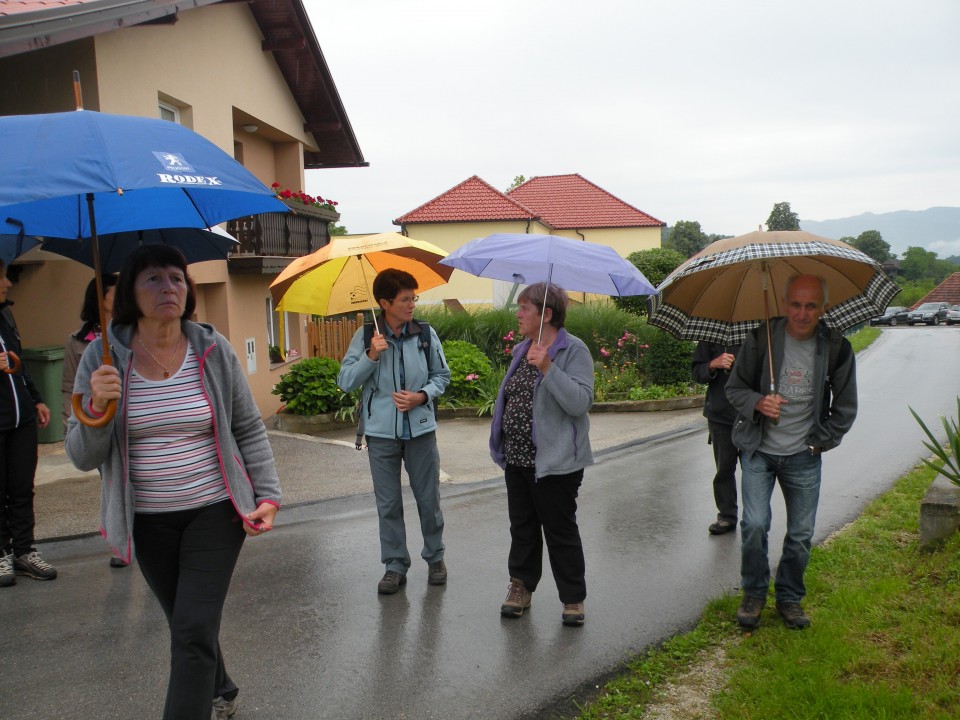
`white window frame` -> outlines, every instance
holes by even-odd
[[[180,111],[179,107],[163,101],[158,101],[158,113],[161,119],[169,119],[164,117],[164,111],[165,111],[173,116],[170,121],[180,125]]]

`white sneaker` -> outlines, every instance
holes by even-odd
[[[13,586],[16,582],[16,576],[13,564],[13,553],[0,554],[0,587]]]
[[[226,720],[231,717],[237,712],[238,704],[238,695],[231,700],[227,700],[221,696],[214,699],[211,720]]]

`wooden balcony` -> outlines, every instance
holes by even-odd
[[[312,253],[329,243],[328,223],[339,221],[340,214],[330,210],[309,206],[289,200],[283,200],[285,204],[292,209],[290,213],[268,213],[240,218],[227,223],[227,231],[238,239],[239,244],[229,257],[230,272],[249,272],[264,273],[279,272],[293,258]],[[267,257],[286,260],[263,261]]]

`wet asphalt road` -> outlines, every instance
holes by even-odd
[[[497,613],[508,583],[505,562],[509,542],[505,494],[498,480],[444,487],[449,585],[427,587],[425,563],[415,560],[406,589],[394,596],[378,596],[374,590],[379,574],[376,515],[367,493],[286,510],[276,531],[246,544],[223,616],[222,643],[230,672],[241,687],[241,708],[235,720],[287,718],[501,718],[550,717],[571,698],[617,670],[630,655],[693,625],[709,599],[737,589],[739,561],[737,533],[711,538],[705,530],[714,513],[709,486],[713,460],[699,427],[606,455],[587,472],[579,508],[588,572],[587,624],[581,629],[560,626],[560,603],[548,567],[531,609],[521,619],[505,620]],[[36,583],[22,578],[16,587],[0,591],[0,718],[158,718],[166,679],[167,631],[157,606],[136,570],[111,571],[105,562],[102,540],[91,538],[44,545],[44,552],[71,582]],[[845,524],[924,454],[921,431],[906,408],[909,403],[933,426],[938,413],[955,415],[960,387],[960,333],[937,328],[888,333],[858,360],[861,414],[842,447],[826,455],[816,541]],[[771,546],[775,563],[783,530],[782,504],[777,493]],[[412,553],[416,549],[415,506],[406,508]]]

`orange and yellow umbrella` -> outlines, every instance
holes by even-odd
[[[275,305],[279,311],[296,312],[324,316],[376,308],[372,291],[373,280],[380,271],[389,268],[404,270],[417,280],[419,292],[448,283],[453,268],[438,264],[448,253],[431,243],[415,240],[397,233],[383,233],[360,237],[334,236],[328,245],[315,252],[296,259],[277,277],[270,287]]]

